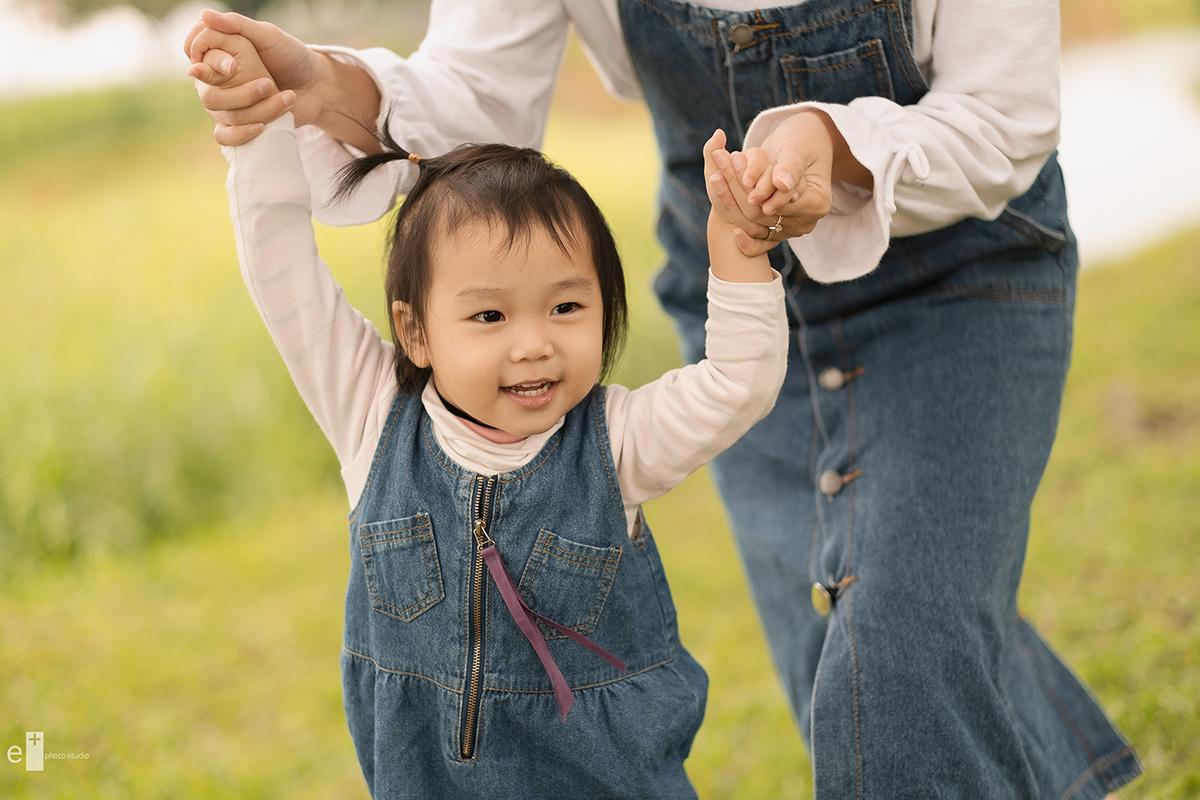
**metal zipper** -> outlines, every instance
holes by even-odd
[[[484,478],[480,476],[477,481],[477,487],[473,511],[473,540],[474,567],[472,573],[470,612],[468,624],[469,642],[466,699],[463,707],[461,729],[461,755],[463,759],[473,759],[476,749],[476,736],[481,698],[484,631],[484,602],[487,578],[486,568],[482,555],[483,548],[492,543],[487,527],[496,476]]]

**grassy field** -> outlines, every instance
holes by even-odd
[[[0,276],[4,314],[0,335],[0,746],[22,745],[25,730],[44,731],[47,751],[88,757],[48,762],[41,775],[0,760],[0,798],[352,798],[366,795],[343,720],[338,673],[342,598],[348,562],[343,521],[347,505],[332,457],[296,395],[241,285],[226,208],[223,161],[188,87],[172,86],[6,105],[0,119]],[[1058,443],[1036,509],[1021,607],[1095,690],[1139,748],[1148,774],[1122,793],[1124,800],[1200,797],[1200,523],[1200,230],[1082,277],[1075,359]],[[808,763],[774,681],[721,513],[704,473],[648,508],[676,592],[684,638],[713,678],[708,718],[689,764],[702,798],[809,798]],[[659,256],[651,227],[656,160],[642,109],[605,103],[568,71],[546,148],[578,174],[610,216],[630,273],[633,334],[617,379],[635,386],[676,363],[675,341],[647,286]],[[354,303],[369,311],[381,309],[378,230],[320,230],[321,245]]]

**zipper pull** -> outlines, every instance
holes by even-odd
[[[474,525],[473,533],[478,543],[481,548],[495,544],[487,531],[484,523],[482,519],[476,519]]]

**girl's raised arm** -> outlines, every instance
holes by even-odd
[[[395,389],[392,346],[357,309],[353,308],[318,253],[311,218],[311,193],[299,160],[293,115],[288,114],[267,125],[262,135],[244,145],[222,148],[230,166],[227,184],[241,270],[248,289],[304,401],[335,450],[348,486],[362,485],[357,473],[366,468]],[[249,43],[237,36],[221,43],[226,52],[238,52],[241,81],[260,80],[266,73]]]

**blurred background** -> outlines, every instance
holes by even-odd
[[[347,556],[344,495],[336,463],[297,395],[241,284],[224,190],[225,164],[185,71],[180,42],[203,6],[158,0],[113,6],[108,0],[0,0],[0,747],[24,746],[26,731],[43,731],[46,752],[62,754],[38,774],[0,760],[0,798],[360,798],[366,795],[342,713],[338,667]],[[1063,0],[1063,141],[1060,149],[1083,259],[1074,360],[1056,449],[1036,502],[1021,608],[1094,689],[1140,752],[1147,774],[1121,792],[1123,798],[1200,798],[1200,226],[1200,0]],[[646,510],[673,579],[683,636],[712,677],[708,717],[688,764],[702,798],[809,798],[809,765],[773,676],[723,518],[706,474],[700,473]],[[609,99],[577,47],[571,48],[544,147],[592,191],[616,231],[629,272],[633,332],[616,380],[635,386],[678,364],[675,335],[648,288],[661,255],[652,236],[657,159],[645,110]],[[270,20],[307,41],[413,50],[425,29],[426,3],[378,0],[303,0],[269,5],[248,0],[233,7]],[[320,246],[355,304],[382,321],[380,227],[318,230]]]

